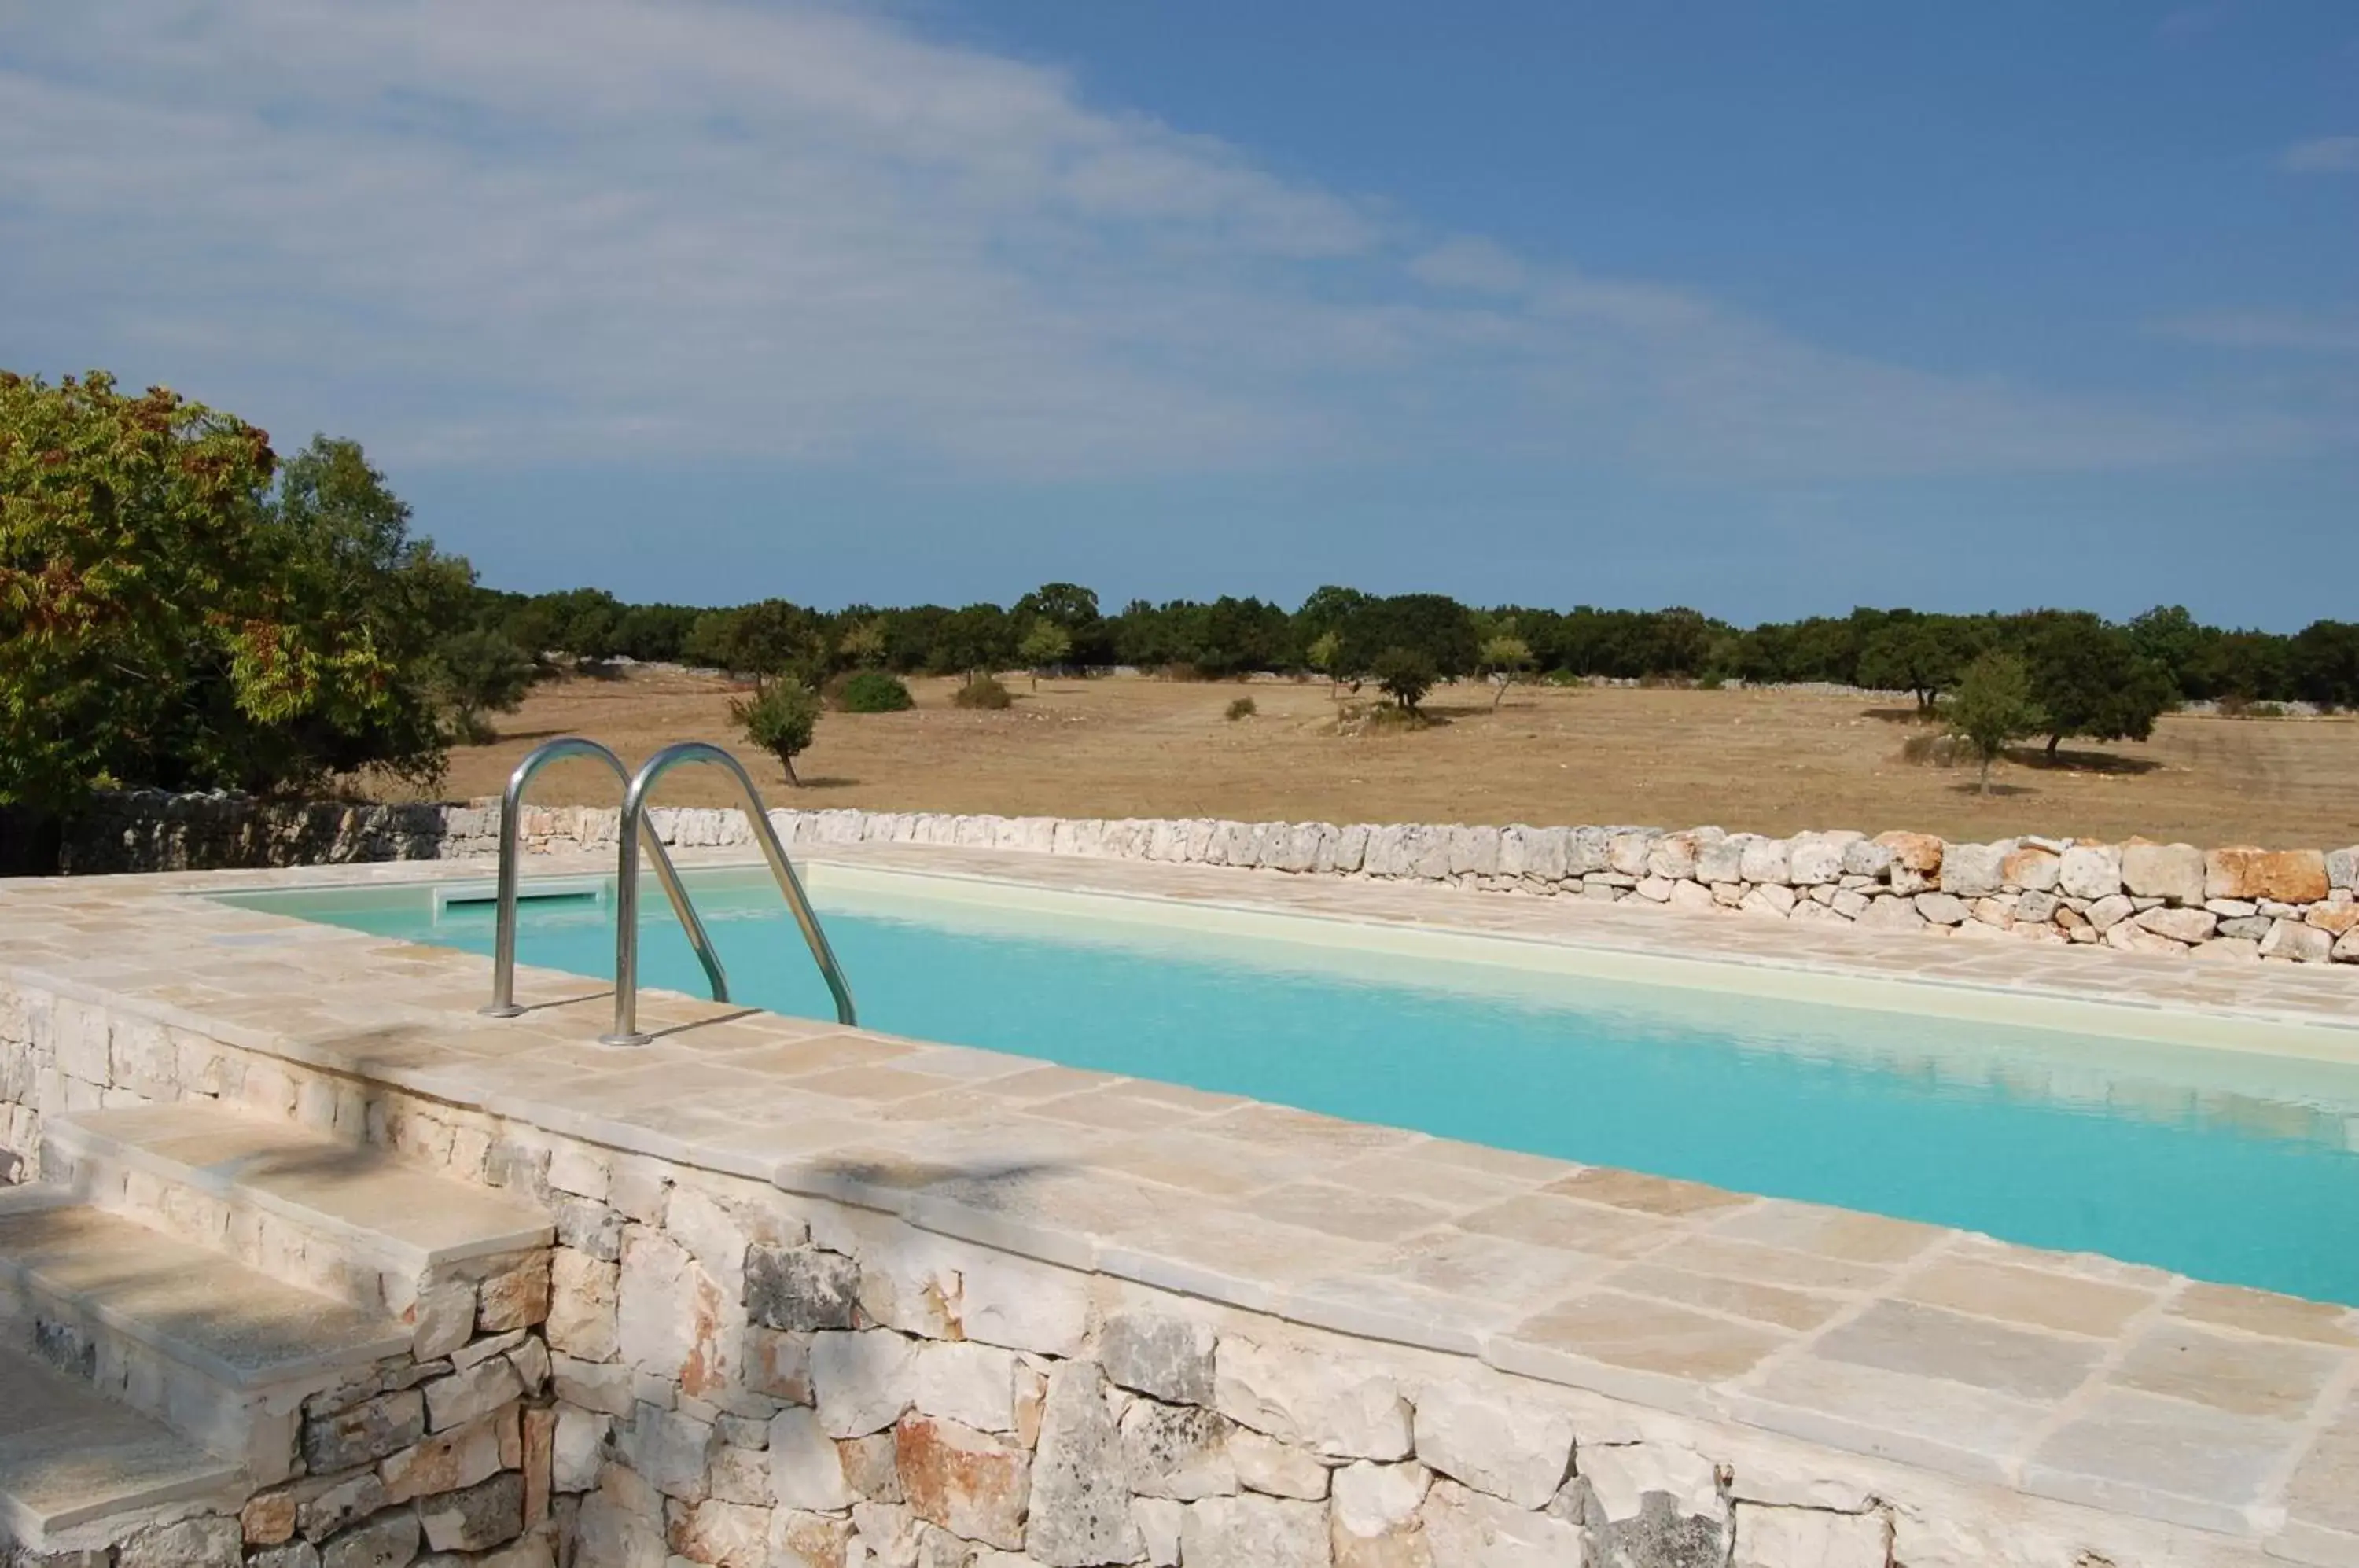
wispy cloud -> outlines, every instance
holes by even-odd
[[[2311,314],[2258,311],[2216,311],[2178,316],[2156,323],[2157,333],[2183,341],[2234,349],[2285,350],[2321,354],[2359,354],[2359,313]]]
[[[2299,173],[2359,173],[2359,136],[2329,136],[2299,142],[2285,149],[2279,158],[2280,167],[2288,171]]]
[[[82,0],[13,15],[0,59],[0,253],[8,256],[10,356],[49,370],[135,362],[256,416],[348,431],[408,462],[520,463],[578,457],[745,457],[940,466],[1020,476],[1141,474],[1371,460],[1406,452],[1537,453],[1674,472],[1820,475],[2119,466],[2279,451],[2317,438],[2299,419],[2093,398],[1930,373],[1825,348],[1686,289],[1426,231],[1409,215],[1275,175],[1241,148],[1093,102],[1067,73],[937,41],[883,10],[804,0],[765,6],[645,0],[398,0],[329,8],[303,0]]]

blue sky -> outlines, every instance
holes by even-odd
[[[2213,619],[2285,626],[2359,608],[2359,10],[2344,3],[1627,5],[1200,0],[1182,5],[966,0],[903,5],[248,0],[0,0],[0,365],[50,375],[99,365],[239,410],[292,447],[315,429],[362,439],[432,532],[506,587],[599,584],[633,597],[966,602],[1071,576],[1121,598],[1250,592],[1289,601],[1326,581],[1549,604],[1689,604],[1743,620],[1899,602],[1949,609],[2183,602]]]

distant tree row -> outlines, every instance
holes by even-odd
[[[1373,595],[1345,587],[1321,587],[1294,610],[1254,597],[1132,603],[1108,615],[1091,589],[1058,582],[1006,605],[812,608],[777,599],[726,609],[628,604],[594,588],[531,596],[480,590],[476,624],[539,656],[678,661],[720,668],[758,679],[791,674],[808,685],[851,668],[941,675],[1016,668],[1082,670],[1124,666],[1212,680],[1264,671],[1365,681],[1392,648],[1420,655],[1441,681],[1478,675],[1776,683],[1824,682],[1909,692],[1928,713],[1980,654],[2000,650],[2022,657],[2071,735],[2103,731],[2109,704],[2139,711],[2189,700],[2289,701],[2359,708],[2359,623],[2321,620],[2293,635],[2203,626],[2180,606],[2158,607],[2123,624],[2067,609],[1962,615],[1878,609],[1741,627],[1682,607],[1650,611],[1469,606],[1440,594]]]

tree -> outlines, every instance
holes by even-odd
[[[2141,656],[2130,635],[2085,612],[2045,615],[2028,639],[2025,656],[2031,700],[2045,714],[2046,756],[2052,764],[2064,736],[2078,735],[2098,740],[2150,739],[2157,718],[2172,704],[2176,687],[2164,667]]]
[[[1963,631],[1951,617],[1914,615],[1893,621],[1866,637],[1860,653],[1857,680],[1869,688],[1910,691],[1921,713],[1932,713],[1940,693],[1954,682],[1971,653]]]
[[[1072,638],[1066,627],[1043,616],[1035,620],[1019,643],[1016,655],[1030,671],[1033,689],[1037,690],[1040,670],[1061,665],[1072,650]]]
[[[1377,655],[1389,648],[1404,648],[1422,654],[1435,669],[1438,678],[1461,676],[1473,672],[1478,648],[1472,614],[1454,599],[1440,594],[1406,594],[1362,602],[1348,614],[1340,627],[1344,640],[1346,667],[1353,670],[1371,669]]]
[[[754,680],[758,690],[788,675],[805,685],[821,675],[827,661],[827,642],[817,616],[808,610],[783,599],[768,599],[732,610],[713,611],[699,618],[686,643],[690,658]]]
[[[888,646],[886,622],[882,616],[856,620],[845,629],[840,640],[838,650],[841,656],[859,669],[875,669],[886,662]]]
[[[73,811],[95,789],[140,786],[272,790],[310,785],[332,772],[374,767],[423,784],[439,777],[444,756],[430,650],[472,605],[472,571],[408,534],[408,513],[353,443],[317,440],[282,469],[264,430],[160,387],[126,397],[103,371],[56,384],[0,373],[0,801],[44,816]]]
[[[2047,721],[2031,696],[2030,678],[2023,659],[2016,654],[1995,651],[1981,654],[1962,670],[1940,709],[1951,735],[1965,742],[1980,762],[1979,793],[1989,794],[1991,767],[2010,742],[2038,732]]]
[[[1370,671],[1379,686],[1407,713],[1417,714],[1419,703],[1439,679],[1433,659],[1422,650],[1391,646],[1378,652],[1371,662]]]
[[[1331,628],[1319,634],[1306,648],[1305,659],[1310,668],[1325,675],[1331,681],[1331,697],[1334,695],[1342,672],[1340,667],[1343,644],[1340,633]]]
[[[759,689],[752,699],[733,701],[731,712],[750,742],[779,760],[789,786],[800,787],[792,759],[810,746],[821,708],[820,697],[808,687],[794,681],[777,681]]]
[[[1534,662],[1530,647],[1520,637],[1507,633],[1488,637],[1478,650],[1478,670],[1495,683],[1494,712],[1500,706],[1506,691],[1520,673]]]
[[[457,737],[469,744],[488,744],[497,734],[484,717],[484,713],[515,712],[539,672],[538,665],[506,637],[496,631],[468,629],[445,637],[438,650],[443,686]]]
[[[2293,637],[2288,659],[2295,695],[2328,709],[2359,707],[2359,623],[2321,620],[2312,624]]]

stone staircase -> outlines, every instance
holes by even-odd
[[[549,1220],[501,1193],[409,1170],[379,1150],[196,1103],[90,1112],[46,1123],[41,1185],[0,1189],[0,1563],[118,1568],[225,1564],[296,1568],[339,1561],[396,1568],[425,1551],[516,1565],[548,1562],[546,1477],[548,1354],[535,1329],[547,1314]]]

